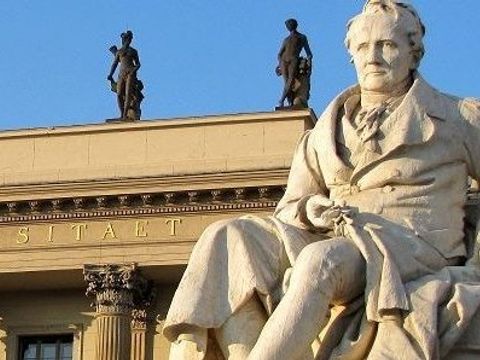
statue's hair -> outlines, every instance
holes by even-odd
[[[130,30],[124,31],[121,35],[122,40],[124,38],[128,38],[133,39],[133,32]]]
[[[290,18],[285,21],[285,24],[290,24],[288,23],[292,24],[294,29],[297,29],[298,25],[298,24],[297,20],[293,18]]]
[[[350,34],[350,30],[353,24],[365,16],[380,15],[392,16],[396,21],[405,20],[405,24],[404,29],[409,39],[412,49],[416,54],[417,63],[419,63],[425,52],[423,40],[426,31],[419,15],[412,5],[406,3],[400,0],[367,0],[366,4],[364,5],[362,13],[356,16],[349,21],[347,25],[347,31],[345,41],[345,45],[350,52]]]

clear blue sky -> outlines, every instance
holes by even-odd
[[[145,82],[145,100],[143,104],[143,119],[153,119],[227,113],[266,111],[272,110],[280,94],[282,82],[274,73],[278,48],[286,33],[283,23],[287,17],[296,17],[300,23],[299,30],[308,36],[314,55],[314,69],[311,105],[319,115],[331,98],[343,88],[355,82],[355,75],[343,45],[346,21],[361,9],[364,1],[356,0],[205,0],[141,0],[0,0],[0,29],[3,36],[0,64],[0,128],[5,129],[103,122],[118,115],[114,93],[110,92],[106,79],[112,59],[108,47],[119,42],[119,34],[128,27],[134,32],[133,46],[138,49],[142,65],[138,76]],[[456,95],[480,97],[480,0],[413,0],[427,27],[426,46],[427,52],[421,67],[424,77],[437,88]]]

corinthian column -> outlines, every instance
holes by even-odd
[[[139,283],[134,298],[134,308],[132,312],[131,333],[131,355],[130,360],[145,360],[145,356],[146,350],[145,351],[147,326],[147,311],[151,304],[155,296],[155,292],[151,281],[144,281]]]
[[[130,360],[145,360],[145,341],[147,317],[146,310],[142,309],[142,310],[135,309],[132,313],[131,334],[131,353]]]
[[[117,264],[109,264],[105,265],[84,265],[84,278],[88,285],[86,295],[94,295],[94,301],[92,305],[96,307],[96,323],[98,332],[96,354],[96,360],[130,360],[131,331],[130,331],[132,311],[134,307],[134,300],[139,283],[144,283],[145,281],[140,275],[134,264],[121,265]]]

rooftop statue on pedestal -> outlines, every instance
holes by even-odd
[[[141,113],[140,104],[144,97],[142,93],[143,87],[143,83],[137,78],[137,74],[140,64],[138,53],[135,49],[130,46],[133,39],[133,32],[127,31],[121,34],[122,46],[119,50],[116,46],[109,47],[114,57],[114,61],[112,65],[111,70],[107,78],[110,82],[112,91],[117,92],[117,100],[121,115],[118,120],[131,121],[140,119]],[[112,78],[118,65],[120,63],[120,69],[117,82]]]
[[[295,153],[285,194],[271,218],[248,216],[216,223],[207,228],[196,244],[167,316],[163,334],[172,342],[171,359],[247,359],[251,360],[338,359],[471,359],[480,357],[480,290],[479,235],[472,243],[463,235],[468,176],[480,179],[480,102],[441,94],[422,79],[417,70],[424,53],[423,38],[426,30],[413,6],[394,0],[370,0],[361,13],[349,22],[345,42],[356,69],[358,84],[339,94],[326,109],[314,129],[304,134]]]
[[[307,37],[297,31],[298,24],[295,19],[288,19],[285,23],[286,27],[290,34],[283,42],[278,55],[278,60],[279,64],[276,69],[277,76],[283,76],[284,82],[284,87],[282,95],[280,99],[278,109],[283,109],[285,101],[287,99],[289,107],[300,108],[307,108],[310,89],[310,78],[312,66],[312,59],[313,55],[310,49],[308,42]],[[307,58],[299,56],[304,48]]]

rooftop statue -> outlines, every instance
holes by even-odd
[[[133,39],[133,34],[130,30],[121,34],[122,46],[119,50],[116,46],[109,47],[114,57],[114,61],[111,67],[111,70],[107,78],[110,82],[112,91],[117,92],[117,99],[120,112],[120,120],[139,120],[141,116],[140,104],[144,97],[142,93],[143,88],[143,84],[137,77],[137,71],[141,67],[137,50],[130,46]],[[113,74],[120,63],[120,68],[117,82],[113,78]]]
[[[284,39],[278,54],[278,60],[279,64],[276,69],[277,76],[283,76],[284,82],[284,87],[282,95],[280,99],[278,109],[284,108],[285,99],[290,107],[295,107],[304,108],[308,107],[308,103],[310,88],[310,79],[312,64],[312,59],[313,55],[310,49],[306,36],[297,31],[298,24],[295,19],[288,19],[285,23],[287,29],[290,33],[288,37]],[[299,56],[304,49],[308,58]]]
[[[394,0],[370,0],[361,12],[349,22],[345,42],[356,70],[358,83],[339,94],[326,109],[314,129],[305,133],[295,152],[285,194],[271,218],[248,216],[215,223],[207,228],[195,246],[187,268],[175,294],[162,331],[172,343],[170,359],[247,359],[251,360],[338,359],[466,359],[479,357],[480,311],[480,268],[477,246],[464,236],[467,178],[480,179],[480,103],[471,99],[462,99],[441,93],[429,85],[417,71],[424,53],[423,38],[426,30],[413,6]]]

